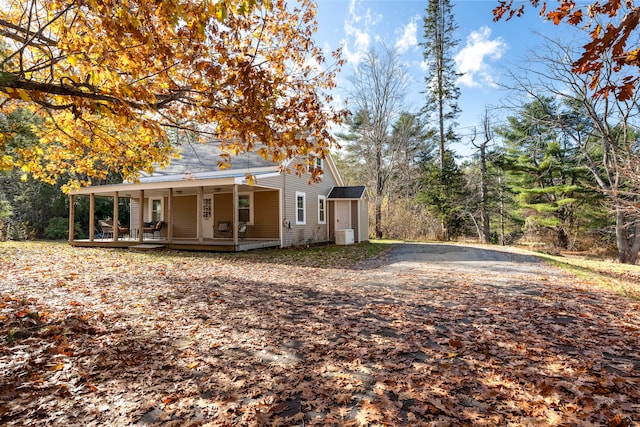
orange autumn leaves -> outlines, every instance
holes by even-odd
[[[544,264],[532,264],[519,257],[489,265],[473,261],[474,269],[464,269],[456,254],[471,258],[470,246],[450,245],[449,256],[438,261],[436,256],[423,263],[399,263],[397,251],[364,262],[364,246],[280,250],[229,254],[126,251],[71,247],[62,243],[0,243],[0,364],[5,370],[0,392],[0,425],[183,425],[234,426],[279,425],[421,426],[444,425],[636,425],[640,420],[640,384],[638,380],[640,323],[639,302],[600,289]]]
[[[86,185],[104,179],[110,171],[120,171],[125,178],[135,178],[140,170],[149,171],[154,162],[165,165],[173,154],[170,141],[186,137],[196,130],[203,139],[218,138],[229,153],[257,150],[266,158],[277,161],[307,153],[326,154],[333,141],[327,130],[330,122],[340,120],[344,113],[327,107],[331,99],[323,92],[335,86],[335,74],[343,61],[336,52],[332,64],[327,64],[322,51],[313,42],[315,7],[310,1],[302,0],[294,8],[283,1],[232,0],[223,2],[161,1],[34,1],[10,1],[0,9],[0,34],[3,40],[0,84],[2,112],[7,113],[19,108],[31,109],[39,140],[36,144],[22,145],[12,144],[11,134],[5,134],[0,142],[3,168],[19,167],[39,178],[53,183],[62,176],[69,179],[68,186]]]
[[[640,67],[639,49],[632,37],[636,32],[640,18],[640,10],[631,1],[612,0],[577,6],[575,0],[558,0],[558,6],[549,8],[547,3],[536,0],[528,0],[532,7],[540,8],[540,15],[557,25],[563,22],[583,29],[588,32],[591,41],[584,45],[581,55],[573,64],[573,72],[590,75],[591,81],[591,89],[598,89],[595,96],[607,96],[611,92],[621,101],[630,99],[638,83],[638,67]],[[516,16],[521,16],[524,12],[526,2],[519,2],[515,6],[513,0],[499,0],[499,4],[493,11],[495,20],[504,19],[508,20]],[[621,71],[625,74],[620,81],[602,81],[604,67],[611,67],[616,71]]]

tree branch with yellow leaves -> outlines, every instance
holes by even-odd
[[[547,8],[547,3],[536,0],[521,1],[507,0],[499,0],[493,11],[494,20],[504,19],[508,20],[523,15],[528,2],[531,7],[538,8],[541,16],[557,25],[563,22],[576,27],[580,26],[588,32],[591,41],[585,44],[581,55],[573,62],[573,72],[588,75],[591,79],[591,88],[601,87],[593,96],[607,96],[611,93],[615,94],[616,98],[623,101],[631,98],[640,79],[638,72],[640,68],[640,47],[638,43],[637,30],[640,19],[640,9],[635,5],[633,0],[618,0],[598,1],[578,7],[575,0],[558,0],[556,8]],[[620,84],[608,85],[599,85],[605,64],[604,56],[614,59],[616,71],[627,73]]]
[[[15,149],[4,141],[3,165],[21,168],[38,178],[51,182],[63,175],[70,177],[69,186],[90,184],[110,170],[122,172],[125,178],[135,179],[139,171],[150,169],[153,163],[167,164],[174,152],[166,132],[167,128],[184,129],[187,122],[191,133],[207,126],[206,139],[212,131],[224,147],[238,153],[264,147],[259,152],[273,160],[314,153],[323,157],[334,143],[328,131],[330,125],[341,120],[346,112],[332,108],[328,91],[335,86],[335,76],[343,62],[338,51],[332,53],[333,63],[327,64],[323,53],[314,43],[315,5],[309,0],[300,0],[293,6],[282,0],[175,1],[115,0],[11,0],[0,5],[0,110],[6,113],[19,108],[30,110],[43,119],[37,130],[40,137],[38,146]]]

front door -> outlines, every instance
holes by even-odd
[[[351,228],[350,219],[351,214],[350,209],[350,201],[335,201],[335,230],[347,229]]]
[[[203,226],[202,234],[204,238],[211,239],[213,238],[213,195],[204,195],[202,201],[203,199],[202,214],[202,228]]]

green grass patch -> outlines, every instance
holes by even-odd
[[[621,295],[636,300],[640,300],[640,266],[636,265],[621,264],[610,260],[598,259],[587,257],[554,255],[543,253],[536,254],[551,264],[571,273],[588,283],[604,289],[612,290]]]

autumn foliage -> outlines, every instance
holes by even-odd
[[[547,2],[536,0],[528,0],[532,6],[540,9],[540,15],[557,25],[563,22],[575,26],[582,26],[589,34],[591,41],[585,45],[582,54],[573,64],[573,70],[578,73],[589,74],[591,78],[592,88],[596,88],[601,81],[602,71],[606,61],[611,61],[615,69],[630,74],[623,77],[621,83],[606,82],[596,94],[598,96],[606,96],[612,92],[620,100],[630,99],[638,81],[638,67],[640,67],[640,47],[629,42],[638,43],[633,37],[640,19],[640,8],[634,6],[632,1],[611,0],[603,2],[596,2],[583,6],[577,6],[575,0],[558,0],[556,8],[548,8]],[[504,18],[508,20],[524,13],[526,1],[515,4],[513,0],[500,0],[498,6],[492,11],[496,20]]]
[[[31,0],[3,2],[0,8],[0,112],[7,113],[19,108],[31,111],[39,139],[38,144],[21,144],[9,128],[0,137],[0,169],[19,167],[38,178],[52,182],[64,174],[70,178],[70,185],[87,184],[103,179],[111,171],[121,171],[125,178],[134,178],[139,170],[149,170],[154,162],[164,166],[173,155],[169,135],[179,138],[182,133],[197,131],[202,137],[219,139],[230,156],[245,151],[256,150],[266,158],[277,161],[301,154],[325,154],[333,142],[327,130],[329,122],[341,119],[342,113],[327,106],[331,98],[322,91],[333,87],[335,74],[342,63],[338,52],[334,52],[333,64],[326,64],[323,52],[314,43],[312,36],[316,29],[314,3],[302,0],[294,7],[283,0],[171,1],[117,0]]]

